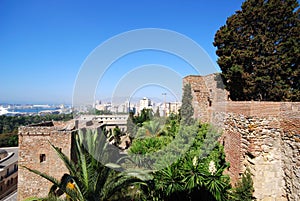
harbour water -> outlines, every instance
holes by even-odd
[[[14,116],[21,115],[27,115],[46,114],[51,114],[68,113],[66,112],[70,110],[70,107],[69,106],[59,105],[60,106],[52,105],[5,105],[7,106],[0,105],[0,115]]]

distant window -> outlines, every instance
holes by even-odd
[[[0,188],[1,193],[3,189],[1,185]]]
[[[6,175],[9,176],[9,169],[8,167]]]
[[[44,154],[40,154],[40,163],[44,162],[45,160],[46,162],[46,155]]]

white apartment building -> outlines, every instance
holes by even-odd
[[[152,104],[151,100],[145,97],[144,98],[140,100],[139,109],[139,111],[142,111],[144,109],[154,109],[152,108]]]

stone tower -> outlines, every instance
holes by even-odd
[[[193,100],[194,114],[194,118],[198,119],[202,122],[213,122],[220,121],[215,117],[216,112],[224,111],[227,103],[229,93],[225,89],[221,77],[219,73],[216,73],[205,76],[195,75],[189,75],[183,79],[183,84],[190,84],[192,92]]]
[[[50,142],[55,146],[61,149],[61,151],[71,158],[72,133],[74,128],[74,122],[45,122],[43,123],[27,126],[19,127],[19,165],[34,169],[52,176],[59,180],[60,180],[64,173],[68,173],[68,172],[63,163],[59,158],[55,150],[51,147]],[[29,197],[43,197],[48,194],[49,190],[52,186],[51,183],[39,176],[21,167],[20,166],[18,173],[18,200],[23,200]]]

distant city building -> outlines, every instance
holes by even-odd
[[[14,191],[17,190],[18,172],[18,147],[11,147],[9,148],[0,148],[0,200]]]
[[[158,109],[161,117],[162,116],[169,116],[171,114],[178,114],[179,112],[179,110],[181,106],[181,102],[168,102],[164,103],[159,103],[155,104],[155,106],[153,110],[154,114],[157,110],[158,107]]]
[[[96,104],[95,107],[97,110],[106,111],[111,111],[112,106],[111,103],[100,104],[102,103],[98,101],[99,104]]]
[[[149,98],[145,97],[139,101],[139,104],[129,102],[128,100],[123,103],[119,104],[115,104],[113,105],[110,103],[101,103],[101,101],[96,101],[95,106],[96,110],[108,111],[112,112],[114,114],[125,114],[131,112],[136,115],[142,111],[144,109],[152,109],[155,114],[158,108],[161,117],[162,116],[169,116],[171,113],[178,114],[178,110],[179,110],[181,106],[181,102],[172,102],[156,103],[152,101]]]
[[[178,114],[179,112],[179,110],[181,106],[181,102],[169,102],[167,103],[166,104],[166,115],[168,116],[173,113],[174,114]]]
[[[139,111],[142,111],[144,109],[152,109],[152,104],[151,100],[145,97],[144,98],[140,100],[139,109]]]
[[[78,122],[84,122],[88,124],[90,124],[87,122],[96,122],[98,126],[106,126],[104,127],[108,130],[113,130],[117,125],[123,133],[124,132],[127,130],[127,123],[128,115],[82,115],[76,119],[80,121]]]

